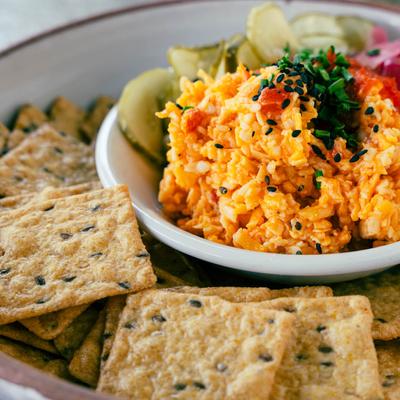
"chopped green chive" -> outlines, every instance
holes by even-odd
[[[380,54],[380,49],[376,48],[377,49],[372,49],[368,51],[367,50],[367,55],[372,57],[377,56]]]
[[[330,136],[330,132],[325,130],[316,129],[314,132],[314,136],[316,136],[318,138],[329,138]]]
[[[182,109],[183,113],[184,112],[187,110],[194,108],[193,106],[184,106]]]
[[[323,171],[319,170],[316,170],[314,174],[315,175],[314,180],[315,186],[319,191],[321,188],[321,182],[318,181],[317,178],[323,176]]]

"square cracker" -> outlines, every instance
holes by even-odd
[[[0,198],[10,196],[43,190],[47,186],[55,187],[76,185],[85,182],[92,181],[97,179],[92,150],[87,146],[70,137],[63,136],[47,125],[28,136],[20,145],[0,159]]]
[[[372,328],[372,334],[374,339],[379,340],[391,340],[400,337],[400,269],[396,267],[387,271],[368,277],[349,282],[345,282],[333,285],[334,294],[337,296],[350,295],[362,295],[367,297],[370,301],[374,317]]]
[[[30,331],[42,339],[49,340],[53,339],[60,335],[77,317],[90,306],[87,304],[77,306],[64,309],[35,317],[30,318],[18,321]]]
[[[64,97],[60,96],[55,99],[52,104],[49,111],[50,123],[57,131],[64,132],[80,140],[81,136],[79,130],[80,125],[85,117],[85,112],[81,108]]]
[[[47,122],[48,118],[44,112],[37,107],[31,104],[26,104],[21,106],[18,112],[13,128],[14,129],[20,130],[27,134],[34,131]]]
[[[68,369],[66,361],[58,358],[53,355],[20,343],[18,343],[6,338],[0,337],[0,352],[7,354],[7,355],[38,369],[65,379],[71,379]]]
[[[86,304],[105,297],[137,291],[153,286],[156,280],[148,254],[141,240],[127,186],[121,185],[115,187],[54,200],[49,200],[0,214],[0,324],[37,316],[74,306]]]
[[[309,298],[320,297],[327,297],[332,296],[332,291],[329,287],[321,286],[298,287],[283,289],[271,289],[263,287],[254,288],[238,287],[215,287],[201,288],[184,286],[169,289],[169,290],[184,293],[190,293],[207,296],[218,296],[228,301],[235,302],[257,302],[269,300],[282,297],[305,297]]]
[[[380,342],[376,344],[376,349],[377,353],[382,386],[385,400],[396,400],[400,399],[400,341],[391,341],[387,342]]]
[[[178,293],[162,290],[150,290],[128,297],[121,319],[111,354],[100,377],[99,390],[131,399],[168,398],[205,399],[209,398],[222,399],[267,399],[285,348],[292,333],[293,315],[260,308],[251,304],[229,303],[215,296],[202,296]]]
[[[126,296],[115,296],[108,299],[105,310],[106,315],[105,324],[103,348],[101,358],[101,368],[103,368],[105,363],[107,360],[111,351],[121,314],[126,302]],[[189,289],[187,282],[165,271],[155,267],[154,269],[157,279],[156,287],[160,289],[163,288],[180,287],[184,286]]]
[[[40,192],[36,192],[13,196],[6,197],[0,200],[0,212],[21,207],[31,203],[52,199],[55,199],[68,196],[80,194],[90,191],[94,190],[98,190],[102,188],[102,186],[99,181],[92,181],[94,182],[89,182],[67,187],[61,187],[57,188],[51,187],[47,187]]]
[[[377,359],[371,334],[372,312],[367,298],[360,296],[350,296],[348,297],[338,297],[309,299],[303,298],[281,298],[262,303],[255,303],[279,310],[290,311],[297,317],[295,335],[294,339],[287,349],[280,368],[276,376],[274,387],[271,394],[271,400],[318,400],[322,399],[337,400],[351,400],[356,399],[375,400],[382,399],[382,393],[379,379]]]
[[[0,336],[6,337],[13,340],[24,343],[33,347],[46,351],[50,353],[59,354],[52,342],[42,339],[37,336],[28,330],[18,322],[10,324],[0,326]]]
[[[95,303],[81,314],[58,336],[54,340],[55,347],[62,356],[68,360],[71,360],[75,352],[81,345],[85,338],[89,333],[92,327],[95,323],[98,317],[99,312]]]
[[[114,105],[116,101],[115,99],[107,96],[99,96],[96,100],[93,106],[80,126],[80,131],[84,137],[90,140],[95,138],[100,127],[103,121],[107,114]]]
[[[100,369],[100,359],[102,351],[103,341],[103,336],[105,325],[105,313],[102,309],[95,323],[79,348],[75,352],[68,368],[72,376],[92,387],[96,387],[98,381]]]

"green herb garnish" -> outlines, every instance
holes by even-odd
[[[380,49],[376,48],[377,49],[372,49],[368,51],[367,50],[367,55],[372,57],[377,56],[380,54]]]

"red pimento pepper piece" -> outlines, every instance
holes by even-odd
[[[273,88],[271,89],[267,88],[262,91],[258,101],[261,106],[261,111],[270,117],[278,117],[282,112],[282,104],[284,100],[290,98],[290,93],[289,93],[277,88]]]

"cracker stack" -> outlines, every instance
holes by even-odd
[[[215,287],[197,264],[145,234],[141,238],[126,186],[102,189],[98,181],[93,160],[93,146],[88,146],[114,101],[107,97],[98,98],[88,112],[60,96],[52,104],[48,115],[31,104],[22,107],[11,130],[0,124],[0,351],[42,370],[123,398],[158,399],[172,398],[191,399],[356,400],[400,399],[400,273],[395,269],[373,277],[327,287],[305,287],[282,289],[242,287]]]

